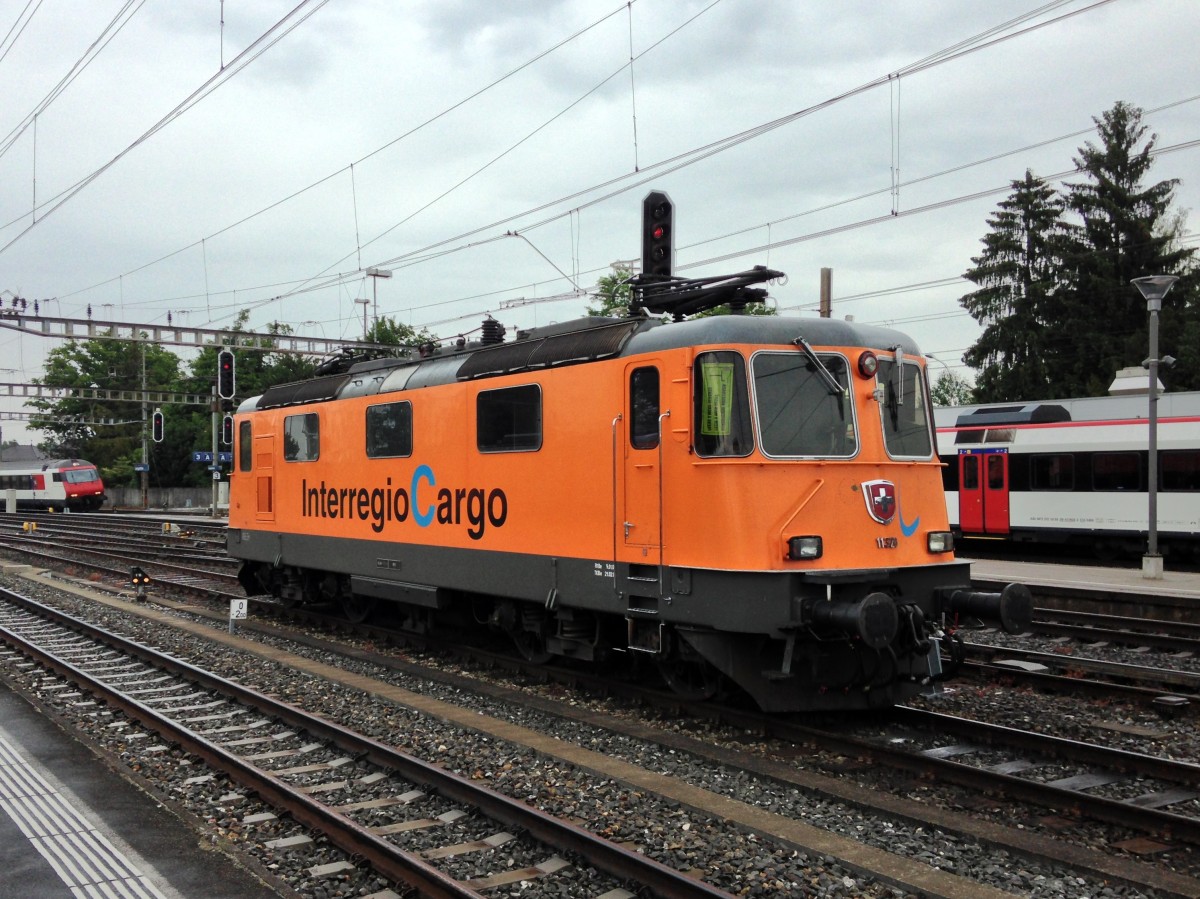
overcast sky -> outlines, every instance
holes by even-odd
[[[20,295],[51,314],[141,323],[223,327],[248,308],[252,328],[283,320],[305,335],[356,338],[362,334],[362,300],[378,287],[378,311],[446,338],[473,332],[489,311],[510,330],[582,315],[589,300],[572,292],[592,288],[613,261],[638,259],[641,199],[649,189],[666,190],[676,204],[677,269],[688,276],[726,274],[763,263],[788,274],[771,294],[787,315],[815,315],[821,267],[833,268],[834,315],[897,326],[956,371],[979,329],[957,304],[989,215],[1027,168],[1060,184],[1096,118],[1120,99],[1142,107],[1161,150],[1200,139],[1200,4],[1193,0],[989,0],[715,0],[309,0],[0,0],[0,297]],[[52,340],[0,329],[0,382],[36,379]],[[1199,152],[1191,146],[1158,156],[1152,178],[1179,178],[1178,209],[1197,208]],[[3,421],[5,438],[29,439],[18,422]],[[375,285],[362,274],[370,266],[395,272]],[[19,411],[20,401],[0,398],[0,412]]]

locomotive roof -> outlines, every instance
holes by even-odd
[[[809,317],[726,315],[695,318],[680,322],[664,322],[660,319],[591,317],[518,332],[515,340],[456,349],[427,357],[408,356],[358,363],[345,372],[274,387],[242,403],[238,411],[249,411],[444,384],[609,358],[694,346],[750,344],[754,345],[791,344],[801,336],[813,346],[860,346],[886,352],[900,346],[906,354],[921,355],[915,341],[899,331],[840,320]]]

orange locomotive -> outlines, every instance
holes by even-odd
[[[239,407],[228,541],[248,593],[270,593],[293,602],[338,602],[359,619],[379,600],[397,604],[412,628],[480,622],[508,633],[530,659],[601,659],[620,652],[654,661],[679,691],[704,695],[732,682],[767,710],[858,708],[890,704],[916,692],[941,673],[938,647],[945,616],[963,613],[1022,628],[1029,618],[1029,592],[1017,584],[996,595],[971,592],[968,567],[953,556],[922,356],[910,339],[894,331],[823,319],[728,315],[668,323],[644,317],[588,319],[524,332],[508,343],[494,321],[480,344],[439,354],[359,363],[345,372],[271,389]]]

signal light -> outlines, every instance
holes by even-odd
[[[227,414],[223,416],[221,432],[221,442],[225,445],[232,445],[234,432],[234,420],[232,415]]]
[[[878,358],[874,353],[868,350],[863,352],[859,357],[858,362],[858,371],[860,376],[865,379],[869,379],[875,376],[878,369]]]
[[[218,397],[225,399],[233,398],[235,394],[235,372],[234,353],[229,350],[221,350],[218,355],[217,388]]]
[[[154,442],[161,443],[164,438],[164,417],[162,411],[156,409],[152,416],[152,438]]]
[[[642,270],[644,274],[664,278],[673,277],[674,248],[673,237],[673,204],[668,195],[660,191],[651,191],[643,200]]]

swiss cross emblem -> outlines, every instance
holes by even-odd
[[[881,524],[889,524],[895,515],[897,508],[896,491],[895,486],[892,482],[885,480],[874,480],[861,483],[862,490],[868,513],[873,519]]]

